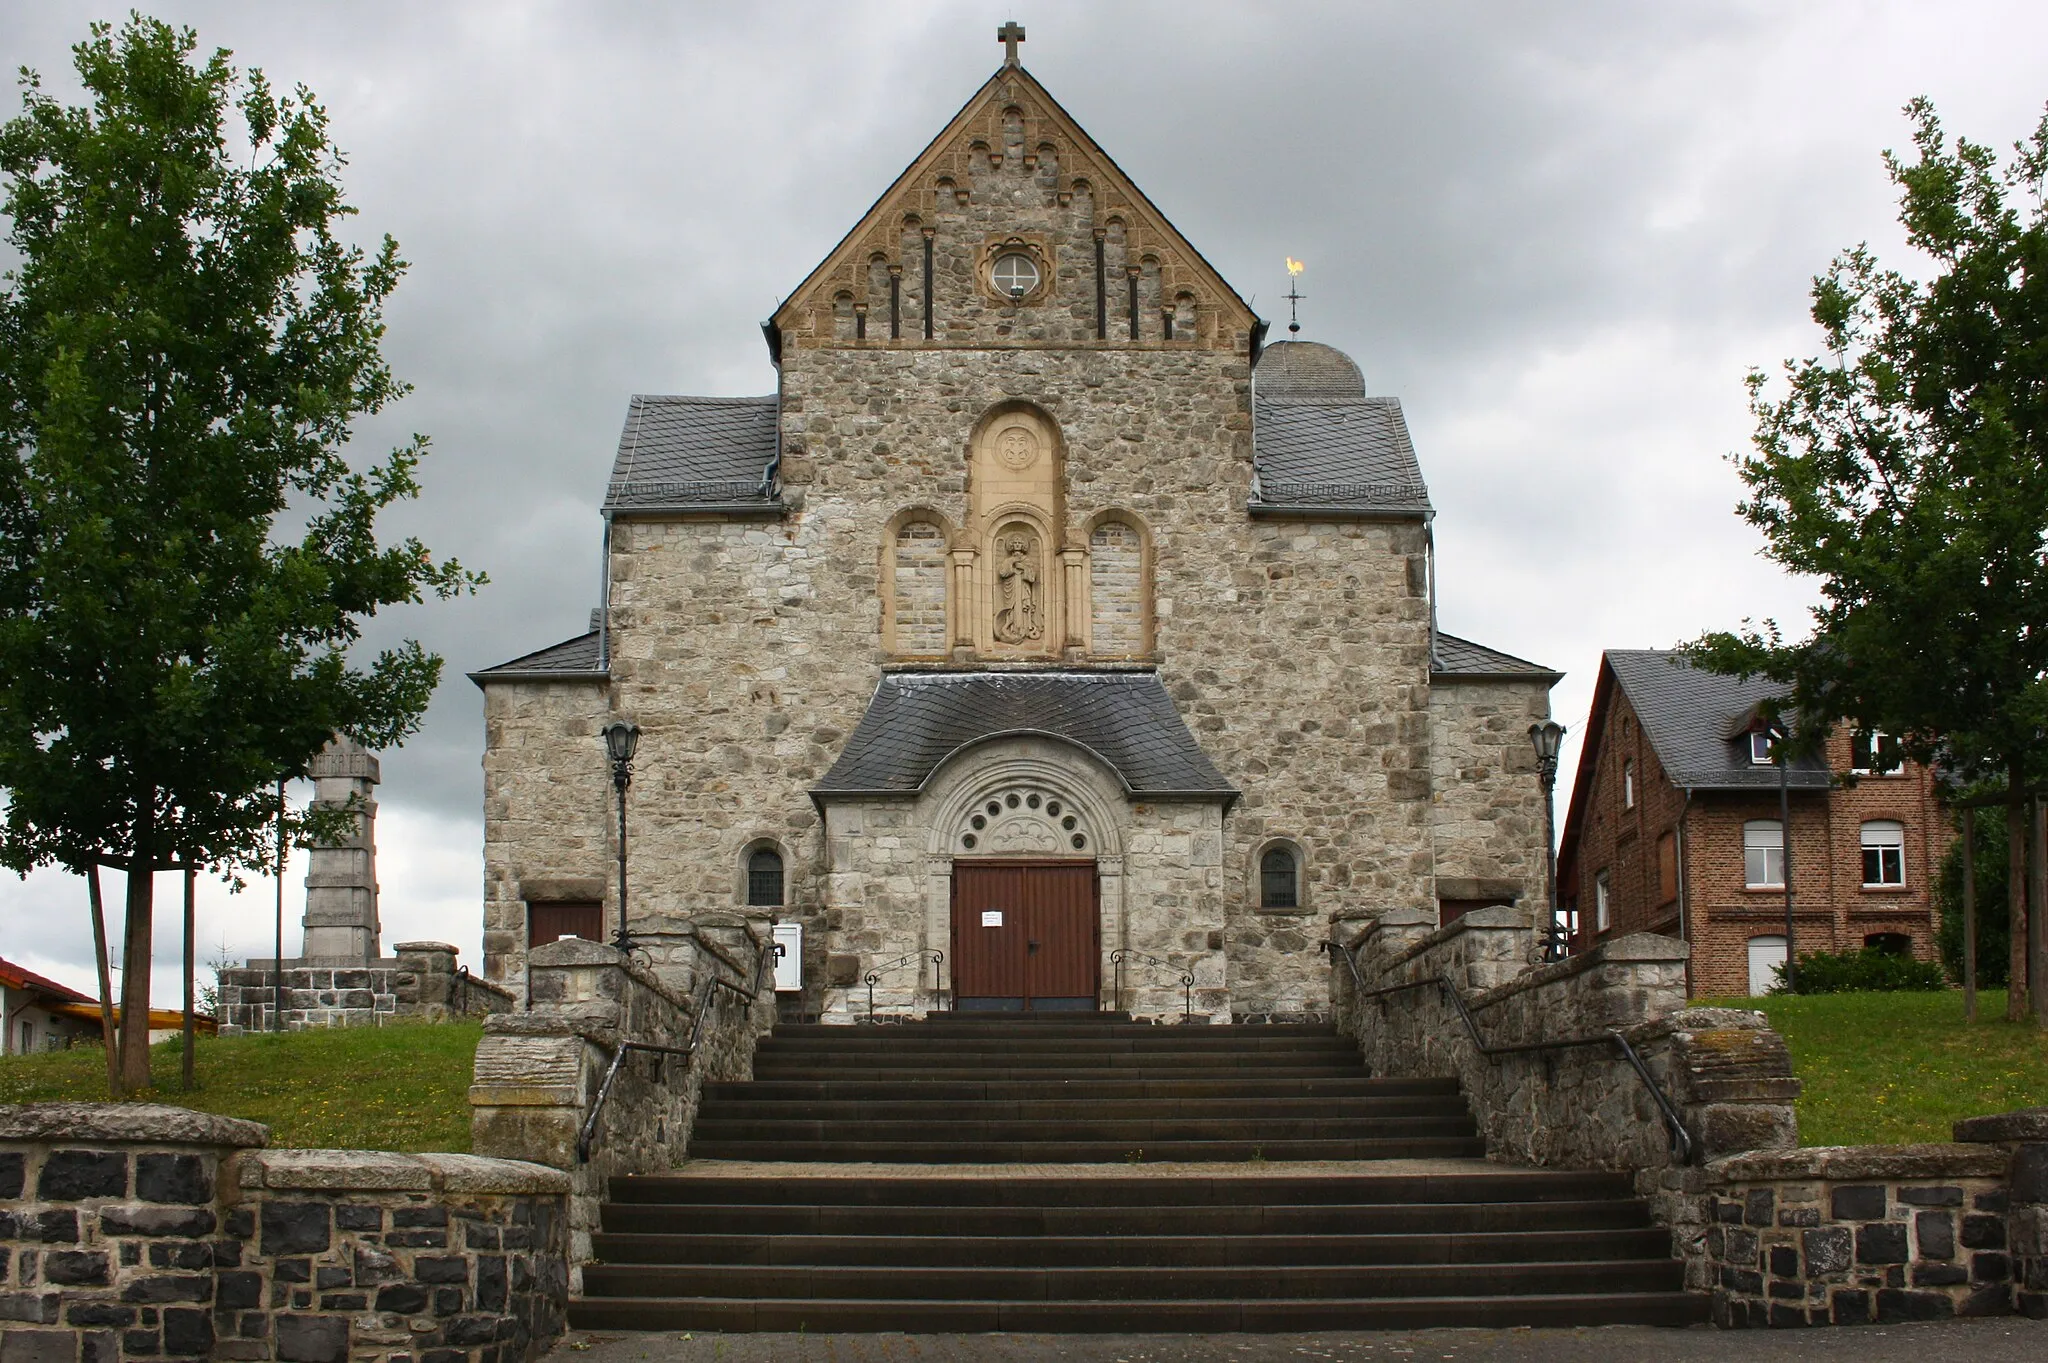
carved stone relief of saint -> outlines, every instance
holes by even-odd
[[[1043,638],[1044,626],[1039,587],[1040,571],[1037,536],[1025,531],[1011,530],[997,536],[995,566],[997,601],[993,632],[997,641],[1007,644],[1023,644]]]

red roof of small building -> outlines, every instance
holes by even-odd
[[[60,1001],[90,1004],[97,1009],[99,1000],[91,995],[83,993],[0,958],[0,983],[9,987],[47,996]]]

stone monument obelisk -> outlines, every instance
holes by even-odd
[[[339,734],[309,763],[308,774],[316,783],[315,804],[333,809],[355,805],[354,835],[310,848],[301,956],[309,962],[365,964],[379,957],[381,932],[374,841],[375,804],[372,792],[381,779],[378,760],[371,752]]]

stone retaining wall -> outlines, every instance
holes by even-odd
[[[398,1019],[438,1022],[461,1016],[479,1017],[511,1011],[519,1002],[511,992],[457,968],[458,949],[444,942],[399,943],[396,957],[365,962],[304,960],[286,960],[281,981],[285,997],[282,1031],[321,1027],[374,1026]],[[269,959],[257,959],[221,972],[220,1035],[275,1030],[279,979]]]
[[[179,1357],[319,1363],[527,1363],[563,1329],[567,1292],[566,1178],[554,1169],[472,1156],[263,1149],[269,1131],[259,1124],[153,1105],[47,1104],[0,1110],[0,1355],[9,1363],[103,1363]]]
[[[529,954],[530,1011],[487,1018],[470,1091],[476,1152],[540,1164],[568,1173],[571,1191],[568,1207],[572,1273],[579,1285],[607,1182],[613,1175],[666,1170],[684,1156],[703,1081],[750,1078],[755,1040],[775,1024],[773,989],[764,987],[750,1007],[725,990],[702,991],[713,975],[750,988],[760,952],[773,949],[770,922],[764,915],[729,915],[659,932],[637,933],[633,958],[606,944],[570,938],[536,948]],[[687,1047],[695,1030],[696,1050],[689,1056],[629,1052],[620,1065],[586,1161],[578,1157],[578,1135],[622,1042]],[[699,999],[707,999],[703,1027],[695,1029]]]

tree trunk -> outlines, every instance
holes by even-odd
[[[103,1043],[110,1099],[117,1100],[123,1096],[111,985],[107,935],[99,864],[94,861],[86,868],[96,959]]]
[[[121,1076],[124,1087],[132,1093],[151,1086],[148,1040],[153,928],[154,842],[153,811],[154,791],[146,791],[138,801],[138,816],[128,872],[120,1032],[121,1042]]]
[[[2009,781],[2008,794],[2010,801],[2006,806],[2008,846],[2009,955],[2007,1021],[2021,1021],[2028,1015],[2027,942],[2027,845],[2029,840],[2025,805],[2021,797],[2021,784],[2015,771]]]
[[[184,872],[183,921],[183,1012],[181,1032],[181,1088],[188,1092],[195,1087],[195,1056],[196,892],[196,872],[188,866]]]

